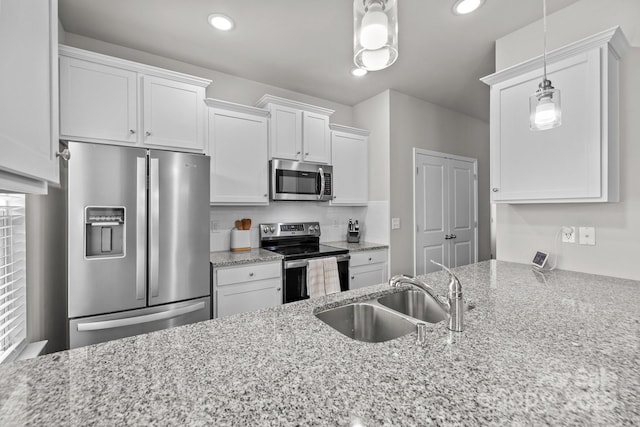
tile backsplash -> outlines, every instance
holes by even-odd
[[[262,223],[283,222],[302,222],[319,221],[321,229],[321,241],[325,242],[341,240],[346,240],[347,224],[349,219],[358,220],[361,225],[361,240],[365,240],[367,231],[365,220],[367,212],[367,207],[345,207],[331,206],[327,203],[315,202],[273,202],[267,206],[210,206],[210,251],[222,251],[229,250],[230,244],[230,231],[234,226],[235,220],[243,218],[251,218],[252,222],[251,233],[251,247],[259,247],[259,234],[258,225]]]

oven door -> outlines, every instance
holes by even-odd
[[[297,200],[326,201],[332,199],[332,166],[325,165],[321,165],[274,159],[271,163],[271,196],[272,200]]]
[[[283,261],[283,303],[287,303],[307,299],[309,298],[307,290],[307,259],[300,259],[302,260]],[[346,254],[336,256],[338,268],[338,272],[340,283],[341,291],[349,290],[349,263],[350,255]]]

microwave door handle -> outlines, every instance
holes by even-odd
[[[320,192],[318,196],[318,200],[321,200],[324,194],[325,190],[325,180],[324,173],[322,167],[320,167],[319,166],[318,171],[320,178]]]

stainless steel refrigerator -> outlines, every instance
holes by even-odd
[[[209,221],[209,157],[203,155],[86,143],[68,142],[70,157],[66,165],[66,188],[68,344],[72,348],[209,319],[210,312]]]

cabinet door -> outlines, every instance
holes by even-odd
[[[311,162],[329,164],[331,157],[330,132],[328,116],[304,111],[303,114],[303,160],[307,162]]]
[[[282,299],[281,278],[249,282],[218,287],[217,290],[217,317],[222,317],[240,313],[248,312],[275,306],[282,304]]]
[[[386,282],[388,278],[386,272],[386,263],[379,263],[370,265],[357,267],[352,267],[350,270],[350,278],[349,289],[356,289],[368,286],[379,284]]]
[[[491,150],[492,188],[492,202],[560,202],[575,199],[582,201],[596,200],[602,196],[601,169],[607,165],[601,158],[601,139],[602,135],[600,109],[601,105],[600,56],[599,48],[548,66],[548,75],[555,87],[562,90],[562,126],[545,131],[535,132],[529,130],[529,107],[526,101],[541,80],[542,70],[537,70],[492,86]]]
[[[209,151],[211,158],[211,173],[210,200],[212,204],[259,205],[268,205],[268,129],[266,117],[261,117],[218,109],[210,109],[209,116]]]
[[[143,76],[143,113],[144,133],[142,141],[146,145],[190,151],[204,152],[205,117],[204,88],[153,76]]]
[[[333,190],[334,198],[331,202],[332,205],[366,205],[368,201],[368,164],[367,137],[341,132],[331,132],[331,162],[333,166]]]
[[[97,142],[117,142],[135,144],[137,140],[137,95],[136,72],[68,57],[60,56],[60,131],[63,139]]]
[[[55,154],[58,148],[58,106],[57,35],[58,27],[57,1],[0,0],[0,105],[0,190],[31,192],[31,183],[35,192],[46,191],[46,181],[58,182],[58,162]],[[19,179],[26,176],[30,179]]]
[[[285,159],[297,161],[301,161],[302,145],[302,111],[284,106],[272,105],[270,109],[271,114],[270,129],[270,146],[272,158]]]

